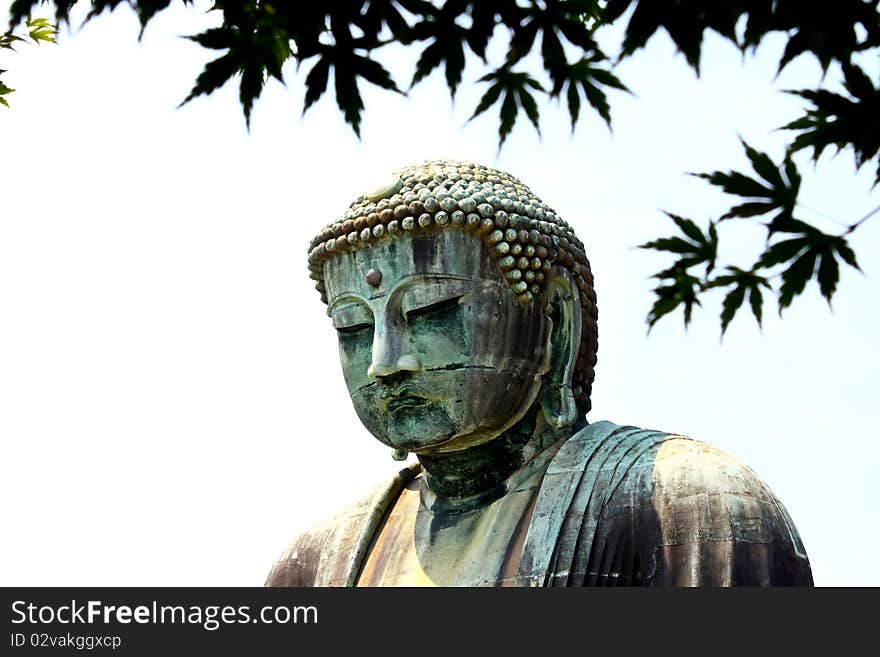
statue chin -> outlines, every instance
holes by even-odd
[[[382,442],[392,447],[412,452],[428,451],[447,442],[457,434],[460,428],[453,420],[442,404],[435,402],[397,408],[389,412],[385,419],[385,424],[381,431],[381,435],[374,434]]]
[[[482,365],[478,367],[460,367],[412,375],[399,385],[378,384],[354,389],[351,393],[353,405],[364,427],[382,443],[392,448],[417,453],[460,451],[489,442],[517,423],[537,401],[541,384],[537,376],[538,368],[520,368],[528,372],[514,372],[503,368]]]
[[[365,426],[376,439],[389,447],[415,453],[424,453],[448,451],[455,451],[488,442],[502,433],[504,427],[489,428],[477,427],[462,421],[456,421],[442,403],[431,402],[423,404],[397,408],[383,415],[378,415],[374,409],[355,408]]]

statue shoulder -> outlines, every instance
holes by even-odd
[[[315,586],[318,572],[325,546],[331,543],[333,538],[340,528],[346,527],[345,513],[338,513],[299,535],[284,551],[273,565],[265,583],[269,587],[292,587]]]
[[[762,502],[770,502],[776,498],[768,487],[752,469],[733,456],[707,443],[681,435],[669,434],[664,442],[658,446],[652,457],[652,482],[655,489],[655,500],[659,488],[661,497],[670,495],[677,498],[693,494],[721,494],[746,495]]]
[[[399,471],[394,477],[377,487],[358,502],[342,510],[301,535],[290,544],[273,566],[264,585],[271,587],[300,586],[352,586],[373,536],[386,510],[397,498],[402,488],[419,473],[418,463]]]
[[[650,453],[650,484],[641,489],[650,496],[642,511],[651,515],[656,532],[654,539],[658,584],[664,580],[679,585],[711,584],[716,585],[744,584],[749,585],[811,585],[812,579],[808,559],[800,537],[786,509],[769,487],[753,470],[736,458],[709,444],[680,435],[670,435]]]
[[[729,585],[811,585],[810,565],[798,534],[786,510],[767,485],[745,464],[711,445],[680,435],[603,422],[591,423],[562,446],[548,468],[526,542],[523,571],[529,581],[542,585],[580,586],[622,581],[664,586]]]

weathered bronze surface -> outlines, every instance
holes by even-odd
[[[811,585],[809,562],[794,525],[780,502],[750,469],[717,449],[685,437],[586,419],[597,349],[596,298],[584,247],[567,224],[517,180],[504,173],[466,162],[430,162],[407,168],[354,202],[348,213],[322,231],[310,245],[309,265],[338,335],[343,372],[354,406],[365,427],[399,457],[414,452],[420,462],[403,470],[373,495],[297,539],[275,564],[266,582],[272,586],[354,586]]]

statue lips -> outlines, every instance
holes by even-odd
[[[415,407],[424,405],[429,402],[429,398],[426,392],[418,387],[411,384],[402,384],[402,385],[391,387],[384,387],[379,394],[379,407],[387,412],[392,413],[402,409]]]

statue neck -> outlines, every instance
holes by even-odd
[[[433,504],[434,510],[466,510],[488,504],[507,493],[506,481],[515,473],[561,439],[569,436],[580,427],[571,426],[556,430],[547,425],[541,413],[533,410],[522,420],[502,435],[486,443],[454,452],[418,454],[428,489],[435,497]]]

